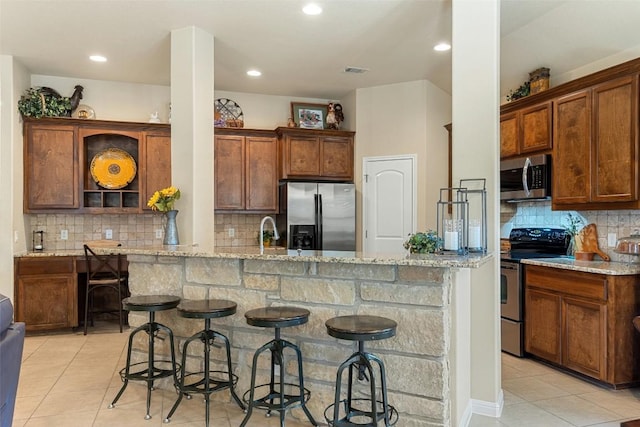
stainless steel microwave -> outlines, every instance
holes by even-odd
[[[500,201],[509,201],[544,200],[550,199],[551,195],[551,159],[550,155],[544,154],[504,160],[500,162]]]

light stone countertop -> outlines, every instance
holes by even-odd
[[[634,263],[613,262],[597,261],[579,261],[569,258],[543,258],[535,259],[529,259],[521,260],[521,263],[525,264],[569,270],[608,275],[631,275],[640,274],[640,263]]]
[[[453,268],[478,268],[493,258],[493,254],[472,254],[465,256],[438,254],[369,254],[360,252],[344,251],[314,251],[304,250],[300,252],[277,247],[265,248],[264,255],[260,254],[258,247],[217,247],[213,249],[206,249],[184,245],[170,246],[135,247],[102,248],[98,247],[94,249],[97,253],[112,253],[117,252],[127,255],[160,256],[203,258],[254,259],[281,261],[320,262],[332,262],[358,264],[403,265],[423,266]],[[54,251],[32,252],[21,253],[15,256],[41,257],[56,256],[85,256],[82,250],[55,250]]]

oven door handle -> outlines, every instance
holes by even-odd
[[[528,168],[532,165],[531,161],[529,157],[525,158],[525,163],[522,170],[522,180],[523,190],[524,192],[526,197],[529,197],[531,193],[529,189],[528,180]]]

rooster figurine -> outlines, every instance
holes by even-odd
[[[344,120],[344,117],[342,105],[338,103],[337,102],[334,106],[334,111],[336,122],[336,129],[339,129],[341,124]]]

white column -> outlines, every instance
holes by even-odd
[[[500,59],[499,0],[452,0],[452,108],[453,162],[453,183],[462,178],[486,178],[488,193],[488,250],[496,254],[499,247],[499,134],[498,129],[499,119]],[[497,255],[492,264],[471,272],[471,303],[469,368],[470,372],[470,402],[474,412],[497,416],[501,408],[499,302],[499,260]],[[455,408],[452,418],[457,422],[468,408]]]
[[[172,184],[181,190],[181,199],[176,205],[180,211],[178,222],[180,244],[195,244],[203,248],[212,248],[214,244],[213,145],[214,79],[214,39],[212,35],[196,27],[188,27],[171,32],[171,93],[172,113],[171,122],[172,154]]]

